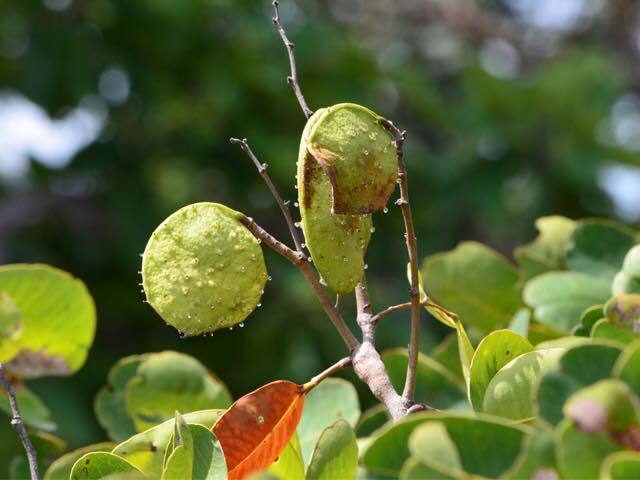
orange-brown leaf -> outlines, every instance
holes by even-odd
[[[274,381],[238,399],[218,421],[212,430],[220,442],[227,464],[229,479],[242,479],[269,466],[280,454],[295,431],[302,413],[304,401],[304,391],[302,386],[288,381]]]

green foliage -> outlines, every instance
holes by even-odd
[[[7,369],[17,376],[24,378],[31,378],[49,375],[68,375],[78,370],[85,361],[94,336],[96,316],[94,303],[83,282],[60,270],[44,265],[15,264],[0,267],[0,291],[7,295],[20,313],[22,329],[16,337],[6,338],[0,337],[0,362],[6,363]]]
[[[199,203],[182,208],[167,218],[153,233],[145,249],[142,265],[143,284],[147,300],[164,320],[187,336],[210,332],[243,322],[259,303],[268,276],[259,242],[240,222],[243,215],[222,205],[211,203]]]
[[[341,419],[325,429],[318,440],[312,455],[306,475],[306,479],[315,480],[349,479],[355,477],[358,463],[358,451],[355,434],[349,423]]]

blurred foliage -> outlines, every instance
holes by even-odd
[[[274,377],[302,382],[344,353],[338,338],[297,271],[270,251],[265,254],[271,277],[260,308],[248,320],[245,328],[219,332],[213,337],[180,340],[176,331],[163,323],[135,290],[139,281],[140,255],[151,232],[168,214],[191,202],[212,200],[248,214],[280,238],[287,239],[286,226],[251,162],[227,140],[231,136],[247,137],[286,198],[293,199],[296,154],[304,119],[285,79],[289,69],[285,51],[269,20],[272,14],[269,1],[193,0],[6,0],[0,3],[0,89],[24,95],[57,119],[88,98],[108,109],[108,122],[97,141],[77,155],[66,169],[49,169],[34,161],[25,179],[4,182],[0,188],[0,260],[4,262],[47,262],[68,270],[85,280],[96,301],[98,316],[96,339],[85,367],[71,379],[43,379],[28,383],[51,410],[60,435],[72,448],[106,439],[92,412],[92,400],[116,360],[127,355],[171,349],[191,353],[224,381],[235,398]],[[613,107],[640,86],[631,67],[633,58],[620,21],[638,2],[603,2],[604,8],[578,25],[561,31],[530,26],[508,1],[469,2],[471,12],[438,7],[452,2],[321,0],[298,2],[283,0],[283,20],[296,46],[302,87],[312,109],[348,100],[366,105],[408,130],[406,158],[421,256],[451,248],[460,240],[480,240],[505,253],[534,236],[533,219],[553,212],[570,217],[616,214],[598,179],[600,169],[612,162],[640,163],[637,152],[616,140],[612,126]],[[406,299],[405,266],[401,215],[396,209],[373,216],[376,227],[367,256],[374,307],[380,308]],[[380,326],[380,347],[405,345],[409,323],[400,318]],[[19,447],[7,421],[0,421],[0,459],[2,466]],[[131,90],[119,97],[105,77],[109,69],[124,72]],[[447,330],[430,319],[422,350],[428,350]],[[344,299],[345,312],[353,311],[351,300]]]

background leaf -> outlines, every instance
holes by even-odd
[[[358,462],[358,450],[355,434],[351,426],[343,419],[337,421],[322,432],[313,452],[307,472],[306,478],[310,480],[350,480],[355,479]]]

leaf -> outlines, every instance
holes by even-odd
[[[76,461],[72,469],[70,480],[96,480],[109,478],[128,479],[142,479],[146,478],[140,471],[124,459],[116,455],[106,452],[93,452],[84,455]]]
[[[304,391],[302,386],[286,381],[277,381],[268,384],[238,399],[219,420],[213,428],[213,432],[218,439],[224,452],[230,480],[244,478],[255,472],[261,471],[275,461],[295,431],[301,416],[304,402]]]
[[[95,332],[96,315],[93,300],[82,281],[61,270],[43,264],[14,264],[0,267],[0,290],[9,295],[22,314],[22,334],[14,340],[0,339],[0,362],[6,363],[5,367],[15,375],[24,378],[31,378],[49,375],[68,375],[78,370],[84,363]]]
[[[528,334],[529,328],[529,324],[531,320],[531,310],[527,308],[520,308],[514,315],[510,323],[508,328],[515,333],[520,335],[526,338]]]
[[[189,479],[223,480],[227,479],[227,470],[223,452],[218,441],[212,432],[204,426],[195,424],[186,424],[181,429],[182,443],[175,448],[169,457],[163,473],[163,478],[170,480],[180,478]]]
[[[355,433],[349,424],[344,420],[338,420],[322,432],[313,452],[306,476],[307,480],[342,480],[355,479],[358,462],[358,450]]]
[[[88,453],[95,452],[110,452],[116,445],[112,442],[104,442],[96,444],[90,445],[70,452],[55,460],[48,468],[44,476],[44,480],[68,480],[70,476],[73,467],[77,460]]]
[[[562,412],[562,406],[571,395],[581,388],[611,376],[613,367],[622,350],[617,343],[600,340],[593,340],[589,343],[575,346],[569,349],[560,359],[557,368],[549,371],[542,377],[538,390],[538,398],[539,414],[542,419],[552,424],[557,424],[564,416]]]
[[[625,344],[628,344],[636,338],[637,334],[634,334],[631,328],[611,323],[608,319],[603,318],[594,324],[594,325],[590,333],[591,337],[595,338],[611,340]]]
[[[0,340],[15,340],[22,334],[22,315],[19,308],[7,293],[0,291]]]
[[[483,398],[482,409],[488,413],[513,420],[528,420],[537,416],[538,410],[536,401],[538,386],[543,375],[556,366],[560,356],[564,354],[565,349],[546,349],[537,350],[522,354],[501,368],[493,377],[487,387]]]
[[[594,305],[584,310],[581,315],[579,324],[574,328],[574,334],[578,335],[578,329],[580,329],[579,333],[584,334],[584,336],[589,336],[592,328],[595,323],[604,316],[603,309],[603,305]]]
[[[617,273],[613,280],[612,289],[612,293],[615,295],[626,293],[640,293],[640,245],[637,245],[629,250],[624,259],[621,271]]]
[[[613,368],[613,375],[625,381],[628,386],[634,391],[636,395],[640,395],[640,340],[636,340],[627,346],[617,360]]]
[[[384,208],[396,185],[398,165],[393,137],[380,123],[383,118],[363,106],[347,103],[343,103],[318,110],[305,138],[307,151],[323,168],[332,185],[332,214],[369,214]]]
[[[547,271],[554,270],[558,270],[564,268],[564,260],[566,248],[575,225],[574,221],[561,216],[549,216],[540,218],[534,223],[539,232],[538,237],[532,242],[526,245],[519,247],[515,250],[515,257],[517,261],[522,268],[526,280],[527,280]]]
[[[464,472],[457,447],[450,437],[445,425],[440,422],[435,421],[425,423],[417,427],[410,436],[409,443],[409,450],[414,458],[418,459],[422,464],[430,468],[439,472],[447,477],[460,477],[464,475]]]
[[[486,336],[479,344],[472,359],[470,371],[469,400],[475,410],[483,411],[483,401],[487,388],[493,377],[502,367],[520,355],[532,351],[533,347],[527,339],[509,330],[498,330]]]
[[[436,319],[442,323],[456,330],[457,343],[457,347],[459,359],[460,369],[465,382],[468,386],[470,365],[474,350],[465,330],[464,326],[457,315],[448,315],[445,311],[429,306],[425,306],[425,309]],[[420,271],[418,273],[420,302],[423,302],[429,298],[423,288],[422,275]],[[411,273],[410,264],[407,264],[407,277],[411,285]]]
[[[434,348],[430,355],[430,357],[447,369],[457,378],[464,381],[464,377],[462,369],[458,347],[457,334],[449,334]]]
[[[399,475],[400,480],[432,480],[452,479],[457,477],[451,477],[444,475],[440,472],[428,467],[423,464],[416,458],[410,457],[404,464]],[[380,477],[374,477],[375,480],[379,480]]]
[[[508,324],[511,318],[521,305],[520,298],[517,291],[518,274],[512,265],[497,253],[481,244],[473,242],[464,242],[452,251],[431,256],[426,259],[421,272],[426,284],[426,288],[430,296],[448,309],[456,312],[464,324],[475,326],[485,332],[489,332],[498,327]]]
[[[606,480],[634,480],[640,478],[640,453],[636,452],[623,451],[610,454],[603,460],[599,474],[599,478]]]
[[[612,222],[599,220],[585,220],[578,223],[571,236],[566,255],[566,264],[570,270],[594,275],[611,282],[616,274],[622,267],[625,255],[637,241],[632,231]]]
[[[559,331],[568,332],[577,324],[583,311],[590,306],[604,303],[608,299],[610,292],[610,283],[606,280],[595,276],[577,272],[548,272],[534,278],[527,283],[523,292],[523,297],[528,306],[534,309],[534,313],[536,320]]]
[[[133,420],[136,429],[140,431],[158,424],[172,417],[174,411],[188,412],[210,408],[226,409],[232,402],[231,396],[225,386],[217,378],[213,377],[201,363],[187,355],[171,351],[148,355],[137,368],[137,375],[128,381],[124,394],[126,408]]]
[[[112,453],[127,459],[133,465],[151,478],[160,478],[162,473],[165,454],[174,429],[175,421],[172,419],[132,437],[115,447]],[[210,429],[224,413],[220,410],[204,410],[198,412],[194,412],[183,415],[186,422],[192,424],[200,424]]]
[[[555,444],[554,431],[539,429],[533,432],[525,442],[520,454],[511,469],[505,475],[507,479],[530,479],[539,478],[535,475],[542,470],[555,472],[557,478],[556,465]],[[543,478],[540,474],[540,478]]]
[[[354,428],[360,415],[359,401],[356,390],[350,382],[337,378],[327,378],[307,394],[305,401],[305,407],[297,430],[300,442],[302,456],[305,466],[309,464],[314,449],[323,431],[339,419],[343,419]]]
[[[268,276],[259,240],[241,223],[242,214],[217,203],[202,202],[184,207],[172,214],[153,232],[143,254],[142,265],[143,288],[148,302],[164,320],[186,336],[192,336],[232,326],[244,321],[259,303]]]
[[[307,150],[307,141],[309,133],[316,122],[323,114],[324,109],[320,109],[308,120],[302,135],[299,152],[297,173],[298,183],[298,199],[305,240],[314,263],[325,283],[336,293],[349,293],[361,279],[364,268],[364,257],[372,231],[371,215],[341,215],[332,213],[332,189],[330,181],[322,168]]]
[[[520,450],[521,443],[530,430],[523,426],[512,425],[501,419],[483,414],[474,414],[463,412],[451,413],[425,412],[411,415],[379,431],[374,439],[361,456],[361,464],[373,475],[396,478],[410,454],[407,444],[410,436],[418,426],[431,422],[440,422],[445,426],[450,437],[458,450],[463,468],[466,472],[495,478],[505,471],[514,461]]]
[[[101,426],[106,430],[109,437],[114,441],[121,442],[134,435],[137,431],[132,419],[127,410],[124,397],[124,390],[129,380],[135,376],[139,365],[143,362],[147,355],[134,355],[121,359],[113,365],[108,374],[107,380],[108,384],[99,390],[94,403],[94,411]]]
[[[465,398],[464,384],[444,367],[431,358],[419,352],[416,376],[416,390],[415,395],[416,401],[441,409],[449,407]],[[396,390],[401,390],[404,383],[408,362],[407,349],[398,348],[384,351],[381,356],[391,380]]]
[[[182,416],[176,410],[174,421],[174,428],[172,440],[168,445],[165,455],[162,478],[163,480],[180,479],[190,480],[193,475],[194,445],[194,440],[189,427]]]
[[[557,443],[556,455],[558,467],[563,478],[598,478],[601,463],[603,458],[618,449],[604,433],[587,434],[580,431],[570,420],[566,419],[558,425],[556,433]]]
[[[389,422],[391,419],[387,408],[382,404],[377,404],[362,413],[355,427],[355,432],[358,437],[365,437],[369,436]]]
[[[26,387],[25,383],[19,383],[14,386],[16,397],[24,423],[35,428],[46,431],[54,431],[58,426],[52,421],[50,410],[38,396]],[[6,394],[3,389],[0,392],[0,411],[4,411],[8,416],[12,416],[11,408]]]
[[[266,471],[269,475],[273,475],[279,480],[296,480],[305,478],[305,469],[301,454],[300,444],[298,439],[298,435],[295,432],[287,444],[285,448],[280,454],[277,459]]]

